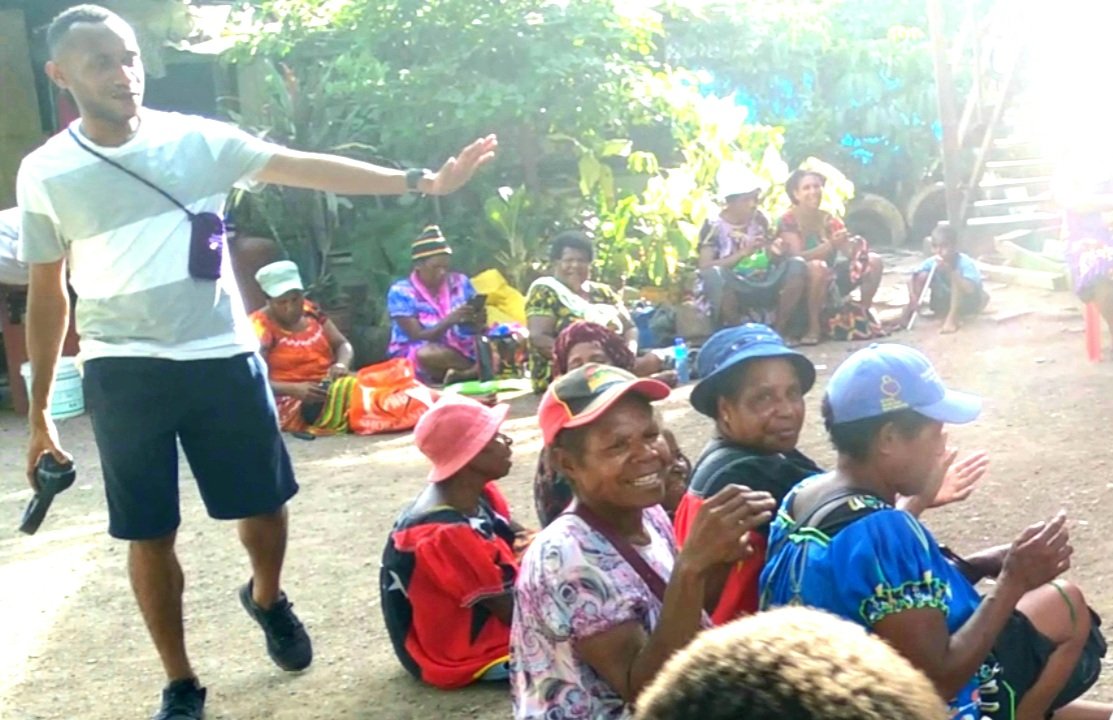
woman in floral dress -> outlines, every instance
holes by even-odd
[[[696,518],[686,547],[678,553],[667,515],[660,506],[665,494],[660,429],[651,401],[668,396],[668,385],[609,366],[589,364],[560,377],[549,387],[537,411],[545,444],[553,447],[553,462],[572,484],[575,497],[571,508],[538,534],[523,557],[515,590],[515,606],[511,632],[511,682],[516,720],[611,720],[630,717],[632,704],[672,654],[687,644],[708,622],[704,609],[716,603],[718,580],[736,562],[748,556],[745,532],[769,521],[775,500],[768,494],[731,485],[709,500]]]

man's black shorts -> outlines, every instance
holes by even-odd
[[[180,525],[177,448],[179,440],[210,516],[217,519],[238,519],[276,512],[298,491],[290,459],[280,434],[273,396],[268,385],[265,365],[256,354],[243,354],[228,358],[183,361],[138,357],[95,358],[84,363],[84,392],[102,465],[109,511],[109,534],[120,539],[139,540],[159,538],[172,532]]]

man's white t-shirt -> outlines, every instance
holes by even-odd
[[[21,164],[17,181],[17,194],[22,220],[21,260],[34,264],[67,260],[71,283],[77,295],[76,320],[83,360],[104,357],[149,357],[182,360],[228,357],[257,349],[257,342],[243,308],[226,247],[219,281],[194,279],[187,273],[192,228],[186,213],[148,186],[80,147],[68,131],[62,131],[26,157]],[[150,182],[196,213],[209,212],[222,215],[227,195],[234,186],[249,187],[251,179],[280,148],[227,124],[199,117],[143,109],[138,133],[123,146],[100,147],[81,134],[79,119],[69,127],[84,143]]]

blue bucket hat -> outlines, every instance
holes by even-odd
[[[814,365],[805,355],[786,346],[782,338],[771,328],[762,324],[748,323],[742,325],[723,329],[713,334],[700,350],[697,359],[697,369],[701,379],[691,392],[690,403],[698,412],[712,418],[717,416],[718,388],[722,380],[734,367],[752,359],[782,357],[791,361],[796,368],[803,392],[808,392],[814,384],[816,373]]]
[[[826,397],[831,413],[832,424],[850,423],[907,408],[936,421],[952,424],[961,424],[973,421],[980,414],[982,403],[978,396],[946,389],[928,358],[919,351],[904,345],[888,343],[871,345],[854,353],[835,370],[827,384]]]

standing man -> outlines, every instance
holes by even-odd
[[[274,404],[252,330],[243,310],[216,219],[233,185],[270,183],[356,195],[447,194],[462,186],[496,151],[494,135],[475,141],[436,171],[397,171],[334,156],[298,152],[269,144],[227,125],[205,119],[143,109],[144,72],[134,31],[118,16],[98,6],[82,5],[59,14],[48,29],[48,77],[75,98],[81,118],[28,156],[21,165],[17,186],[23,224],[23,258],[30,266],[27,345],[32,372],[28,474],[34,487],[33,467],[45,453],[67,461],[49,412],[53,375],[68,317],[67,268],[78,297],[76,309],[84,367],[85,392],[104,475],[112,536],[129,541],[129,574],[136,599],[169,679],[156,720],[201,719],[205,696],[186,654],[182,620],[183,575],[173,548],[179,516],[176,443],[180,441],[211,517],[236,520],[254,572],[238,594],[247,612],[263,629],[269,656],[284,670],[303,670],[312,660],[311,642],[279,585],[287,537],[286,503],[299,489],[278,428]]]

